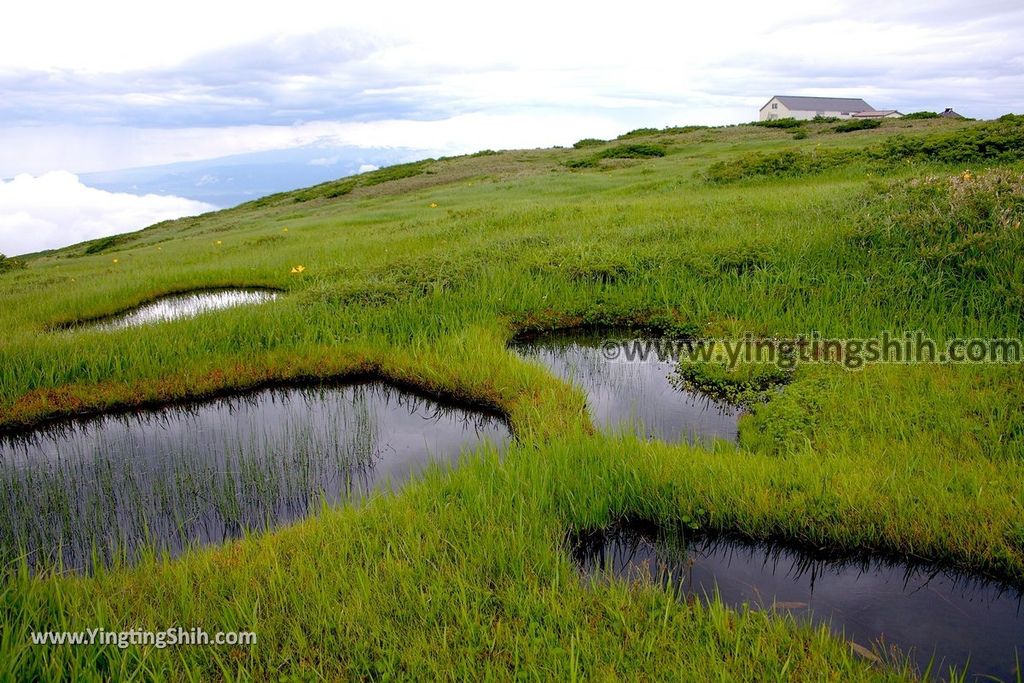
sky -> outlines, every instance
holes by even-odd
[[[987,118],[1024,110],[1024,5],[1017,0],[854,1],[687,3],[432,2],[428,3],[217,2],[186,0],[161,4],[97,0],[93,2],[7,3],[0,26],[0,180],[0,253],[48,248],[146,225],[199,207],[186,203],[213,199],[218,207],[264,187],[244,187],[245,172],[230,177],[231,192],[203,195],[201,182],[229,182],[221,164],[201,168],[205,161],[231,157],[314,166],[325,179],[383,164],[428,156],[490,149],[567,145],[582,137],[609,137],[640,126],[737,123],[756,119],[758,108],[774,94],[860,96],[876,107],[904,111],[954,109],[970,117]],[[200,163],[199,169],[168,184],[133,182],[134,168]],[[82,201],[92,214],[90,221],[68,221]],[[123,193],[140,197],[130,217],[125,217]],[[68,191],[41,204],[37,197],[58,185]],[[99,173],[109,180],[104,188],[86,184]],[[302,159],[288,150],[308,150]],[[147,196],[150,191],[178,198]]]

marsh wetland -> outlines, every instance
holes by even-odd
[[[712,445],[715,440],[737,441],[740,408],[679,387],[672,380],[677,364],[674,359],[658,352],[662,340],[658,336],[627,329],[582,329],[528,335],[514,341],[511,347],[523,357],[540,363],[567,382],[581,386],[587,397],[587,408],[598,427],[606,431],[629,430],[644,438],[655,438],[670,442],[682,442]]]
[[[501,417],[473,412],[376,383],[341,386],[267,389],[251,394],[155,410],[60,423],[19,436],[0,437],[0,543],[7,558],[24,556],[32,566],[90,570],[93,561],[133,560],[143,548],[173,554],[198,545],[222,542],[314,514],[322,506],[357,501],[381,486],[396,490],[430,463],[453,464],[462,453],[486,441],[502,447],[510,435]]]
[[[269,289],[247,288],[226,288],[195,291],[163,296],[141,305],[113,315],[85,321],[71,326],[97,329],[107,331],[116,330],[192,317],[214,311],[240,306],[260,304],[275,300],[280,293]]]
[[[918,672],[930,671],[937,676],[955,666],[972,680],[1013,680],[1018,674],[1018,661],[1024,654],[1024,593],[1011,586],[924,564],[868,557],[833,557],[796,548],[663,529],[648,523],[620,523],[595,532],[575,534],[569,539],[569,550],[584,576],[595,581],[615,579],[660,584],[683,600],[718,598],[730,607],[772,611],[829,627],[837,635],[850,641],[861,655],[874,662],[896,661],[909,656]]]
[[[794,130],[757,125],[637,129],[612,140],[583,139],[571,148],[501,151],[401,164],[120,236],[14,259],[0,273],[0,680],[379,680],[384,679],[853,681],[970,680],[979,674],[1019,681],[1024,542],[1024,379],[1020,364],[876,363],[854,369],[828,361],[761,369],[614,355],[661,332],[676,340],[793,339],[814,333],[847,341],[920,330],[935,341],[1024,338],[1024,116],[992,121],[890,119],[873,128],[839,133],[829,122],[807,121]],[[32,645],[32,633],[165,628],[176,625],[258,633],[255,646],[174,648]],[[651,521],[646,530],[615,526],[622,519]],[[566,542],[566,530],[595,530]]]

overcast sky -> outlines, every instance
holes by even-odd
[[[60,171],[80,174],[313,144],[464,152],[481,149],[570,144],[580,137],[613,135],[635,127],[695,123],[718,124],[753,120],[761,104],[774,94],[812,94],[863,97],[876,107],[909,111],[949,107],[978,118],[1024,111],[1024,3],[1008,0],[855,1],[682,3],[418,2],[406,4],[290,1],[263,4],[182,0],[172,3],[109,2],[7,3],[0,30],[0,178]],[[4,250],[4,217],[14,210],[0,203],[0,251]]]

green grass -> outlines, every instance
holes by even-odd
[[[804,366],[741,420],[740,447],[706,450],[592,435],[581,393],[504,348],[516,330],[634,322],[701,336],[872,336],[884,330],[922,330],[934,337],[1024,337],[1020,284],[1019,160],[992,140],[1016,136],[1021,124],[894,120],[856,134],[835,134],[827,122],[806,122],[807,140],[793,140],[790,131],[752,126],[634,130],[629,143],[589,141],[579,149],[527,150],[429,161],[283,194],[201,217],[167,222],[96,247],[97,242],[27,257],[28,267],[0,273],[0,425],[25,425],[50,417],[187,398],[274,381],[366,373],[499,409],[508,415],[520,440],[502,459],[490,452],[467,454],[463,465],[360,507],[327,510],[303,523],[168,561],[159,558],[89,577],[32,577],[11,568],[0,588],[0,677],[273,678],[440,677],[765,679],[903,679],[909,672],[869,667],[836,638],[775,616],[678,601],[653,586],[582,585],[560,545],[566,529],[594,527],[626,514],[664,522],[688,519],[709,530],[925,558],[1018,582],[1024,579],[1024,382],[1019,366],[873,366],[854,372],[838,366]],[[165,292],[227,286],[271,286],[287,292],[275,302],[133,330],[51,332],[56,325],[119,311]],[[28,645],[28,631],[98,626],[256,630],[261,640],[254,648],[41,648]],[[754,173],[720,183],[708,182],[709,169],[789,153],[837,160],[810,173]],[[877,150],[893,150],[895,164],[874,159]],[[713,372],[695,379],[722,385],[727,378]],[[661,151],[620,158],[624,147]],[[978,167],[964,180],[965,159]]]

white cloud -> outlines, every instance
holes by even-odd
[[[139,229],[160,221],[205,212],[216,208],[208,204],[173,196],[113,193],[86,186],[75,175],[65,171],[55,171],[36,177],[24,173],[7,182],[0,180],[0,252],[13,255],[63,246],[90,239]]]
[[[40,174],[61,167],[84,173],[214,158],[242,153],[292,148],[312,144],[374,148],[405,148],[422,150],[425,155],[471,153],[485,148],[502,149],[571,144],[582,137],[604,137],[624,132],[629,127],[610,115],[540,110],[509,113],[471,113],[430,121],[387,119],[368,122],[314,121],[287,126],[262,125],[167,129],[57,127],[23,128],[0,128],[0,177],[26,172]],[[635,125],[666,125],[679,122],[679,110],[671,107],[658,111],[643,110],[634,116]]]
[[[304,34],[335,26],[385,36],[401,49],[384,56],[386,63],[401,66],[465,65],[471,62],[545,67],[553,62],[574,65],[616,62],[628,55],[632,62],[662,55],[679,56],[681,47],[694,56],[720,44],[741,45],[749,35],[794,19],[856,11],[866,0],[797,0],[786,3],[765,3],[758,0],[740,0],[730,3],[684,3],[656,0],[636,4],[622,21],[615,21],[622,8],[578,1],[552,3],[546,0],[526,0],[496,9],[470,0],[443,0],[431,3],[381,3],[324,3],[319,0],[293,0],[285,13],[277,3],[180,0],[154,22],[151,7],[127,0],[96,0],[86,3],[63,0],[56,3],[9,3],[0,27],[0,66],[116,71],[173,65],[197,54],[282,34]],[[953,0],[927,3],[937,17],[943,15]],[[628,20],[643,24],[642,30],[625,30],[622,23]]]
[[[826,94],[865,97],[876,107],[910,110],[951,106],[970,116],[987,117],[1024,108],[1024,55],[1019,38],[1024,22],[1019,0],[906,0],[797,0],[787,3],[740,0],[730,3],[645,2],[628,9],[643,29],[628,30],[601,4],[528,0],[498,10],[465,0],[404,4],[400,12],[385,3],[322,3],[317,0],[294,0],[285,14],[274,3],[217,3],[183,0],[153,23],[147,6],[122,0],[75,3],[59,0],[61,22],[52,22],[53,3],[11,3],[0,32],[0,177],[64,168],[84,173],[287,148],[327,141],[364,147],[404,147],[444,154],[492,148],[569,144],[582,137],[603,137],[641,126],[734,123],[755,119],[758,107],[773,94]]]
[[[313,159],[308,162],[310,165],[317,166],[332,166],[338,164],[339,156],[332,156],[330,157],[320,157]]]
[[[379,167],[375,165],[371,164],[363,164],[359,166],[358,173],[364,173],[374,171],[379,169]]]

